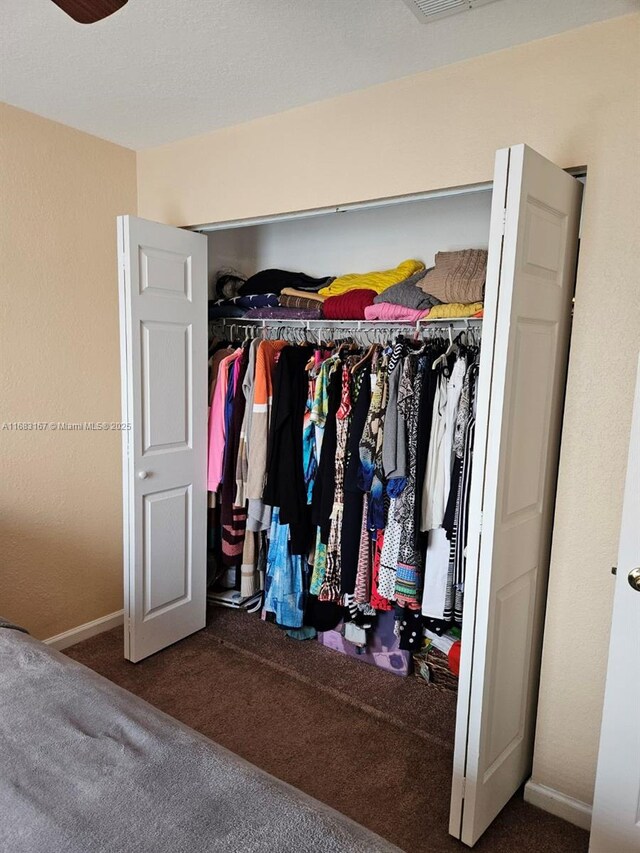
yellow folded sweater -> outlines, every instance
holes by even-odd
[[[416,260],[406,260],[393,269],[382,271],[376,271],[360,274],[353,273],[338,277],[329,285],[318,292],[323,296],[337,296],[354,289],[366,289],[373,290],[378,294],[387,288],[402,281],[417,272],[424,269],[424,264]]]
[[[453,318],[470,317],[482,310],[483,306],[483,302],[477,302],[473,303],[444,303],[433,306],[425,317],[428,319]]]

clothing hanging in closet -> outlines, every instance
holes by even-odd
[[[221,564],[236,567],[236,587],[247,597],[263,587],[265,612],[281,627],[294,630],[307,626],[325,630],[342,620],[368,627],[375,624],[377,612],[393,610],[401,649],[419,650],[424,627],[438,634],[461,622],[479,347],[470,341],[451,343],[437,333],[422,343],[401,338],[384,346],[292,345],[283,340],[256,340],[218,350],[212,358],[209,460],[209,486],[220,502]]]

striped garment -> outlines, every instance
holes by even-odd
[[[360,543],[354,595],[356,604],[361,604],[369,602],[371,597],[372,545],[367,523],[368,511],[368,495],[366,492],[363,497],[362,518],[360,532]]]
[[[377,610],[388,611],[393,609],[393,605],[390,600],[380,595],[378,589],[381,556],[384,542],[384,538],[385,532],[383,528],[375,532],[375,539],[373,543],[374,551],[372,568],[371,591],[370,604]]]
[[[294,295],[287,293],[281,293],[279,302],[280,306],[288,308],[317,310],[322,305],[324,298],[319,296],[306,294],[303,291],[298,294]]]
[[[335,463],[336,469],[334,498],[326,556],[326,570],[324,580],[318,596],[321,601],[329,601],[336,602],[340,601],[341,575],[341,556],[340,539],[341,535],[344,493],[344,478],[346,449],[350,414],[351,410],[350,387],[350,372],[348,364],[343,364],[342,369],[342,389],[341,402],[336,416],[337,442]]]
[[[378,364],[375,387],[372,394],[367,420],[359,446],[360,464],[358,475],[358,486],[362,491],[371,493],[368,508],[368,525],[370,532],[384,527],[384,478],[382,462],[382,452],[384,437],[384,424],[388,392],[388,357],[383,355]]]
[[[222,525],[222,561],[225,566],[237,566],[241,564],[243,554],[245,537],[246,511],[244,507],[231,506],[228,511],[232,518],[231,523]]]
[[[421,550],[417,544],[415,501],[416,497],[416,483],[415,478],[418,434],[418,417],[422,387],[422,376],[427,367],[426,356],[412,353],[405,358],[398,396],[398,407],[403,414],[406,426],[407,462],[407,471],[406,484],[401,496],[401,539],[396,576],[395,597],[398,604],[413,609],[419,609],[421,602],[422,579],[424,570]]]

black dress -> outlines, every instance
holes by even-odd
[[[290,551],[296,555],[307,555],[311,543],[311,513],[307,501],[307,489],[304,478],[303,457],[303,428],[308,392],[308,377],[305,367],[313,351],[310,346],[287,346],[282,350],[275,370],[273,402],[269,439],[267,478],[263,498],[264,503],[280,508],[280,522],[290,526]]]

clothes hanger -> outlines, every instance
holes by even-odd
[[[372,343],[367,350],[362,358],[355,364],[351,368],[351,375],[353,375],[369,360],[371,360],[374,354],[379,348],[379,344],[375,343]]]
[[[451,324],[449,326],[449,345],[445,352],[439,356],[435,359],[432,365],[432,369],[436,370],[435,369],[442,363],[446,364],[449,356],[458,346],[453,338],[453,328]]]
[[[340,355],[345,349],[348,349],[352,347],[352,342],[349,340],[345,340],[339,344],[336,354],[336,355]]]

